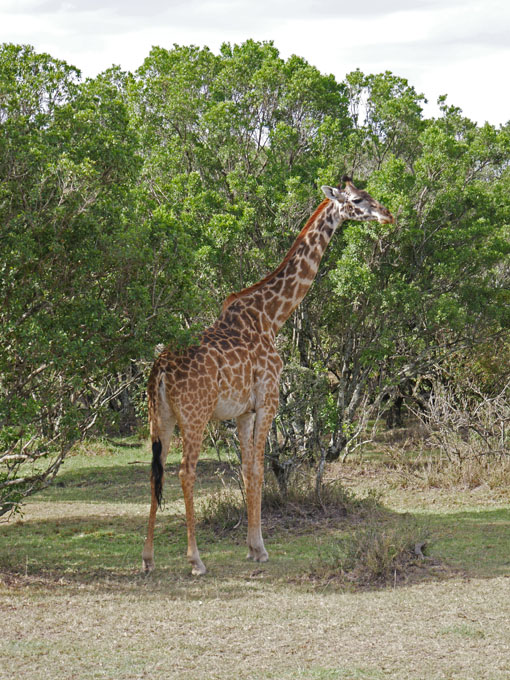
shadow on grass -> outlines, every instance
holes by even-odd
[[[57,519],[20,521],[0,527],[0,573],[6,583],[14,582],[39,583],[48,585],[60,583],[85,584],[100,584],[107,587],[134,585],[153,582],[156,586],[164,581],[180,584],[189,572],[185,558],[186,548],[186,531],[183,517],[160,513],[155,532],[157,571],[154,578],[143,573],[141,555],[147,524],[145,517],[92,515]]]
[[[141,555],[146,529],[146,518],[123,516],[107,517],[99,515],[42,520],[19,521],[0,527],[0,582],[9,587],[36,587],[46,588],[90,586],[104,591],[119,590],[138,593],[149,592],[159,593],[168,598],[192,598],[243,597],[252,584],[282,582],[282,575],[296,569],[295,558],[296,549],[288,539],[284,545],[273,545],[273,560],[269,564],[259,565],[246,561],[245,530],[240,528],[238,537],[219,539],[210,531],[198,530],[197,536],[202,556],[208,568],[208,574],[202,578],[192,577],[186,557],[186,530],[184,517],[164,512],[159,514],[155,534],[155,570],[150,574],[143,573]]]
[[[241,597],[250,583],[263,582],[283,587],[304,582],[303,577],[321,547],[329,542],[333,543],[360,525],[362,517],[349,516],[335,523],[326,522],[322,528],[316,518],[307,530],[303,522],[296,529],[272,527],[267,545],[271,558],[269,563],[261,565],[245,562],[245,528],[241,527],[220,538],[209,528],[199,528],[198,543],[209,572],[203,579],[192,579],[185,557],[186,547],[186,531],[183,517],[166,511],[158,514],[155,537],[156,571],[147,577],[141,573],[141,552],[146,529],[146,518],[142,516],[121,515],[108,517],[103,514],[80,517],[67,517],[14,522],[0,527],[0,568],[4,581],[23,579],[28,582],[90,584],[94,583],[106,588],[119,587],[141,587],[164,592],[171,597],[196,590],[203,597],[217,597],[219,592]],[[430,528],[432,539],[431,558],[445,567],[437,571],[424,569],[418,580],[443,580],[453,575],[487,578],[510,574],[510,508],[488,511],[438,515],[420,515],[416,520]],[[403,516],[386,510],[380,521],[397,523]]]

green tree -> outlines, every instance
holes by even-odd
[[[434,365],[478,347],[494,347],[499,337],[505,347],[509,321],[510,127],[477,126],[443,100],[440,118],[426,120],[421,109],[424,99],[407,81],[390,73],[367,75],[355,70],[341,84],[295,55],[284,61],[273,44],[249,40],[241,45],[224,44],[218,54],[195,47],[154,48],[134,75],[112,68],[94,79],[81,81],[78,69],[24,46],[4,45],[0,50],[0,424],[0,496],[4,513],[53,476],[73,441],[94,428],[99,432],[105,406],[134,399],[125,386],[132,381],[136,391],[143,391],[142,365],[151,359],[156,343],[186,343],[216,317],[222,300],[231,292],[252,284],[279,263],[298,231],[321,199],[320,184],[334,184],[344,172],[351,173],[398,216],[395,225],[347,224],[330,245],[315,284],[277,340],[286,365],[282,381],[281,408],[270,445],[273,466],[283,483],[291,460],[336,458],[353,443],[368,414],[374,414],[404,381],[417,378]]]
[[[329,456],[335,458],[347,442],[352,420],[364,397],[377,406],[406,380],[415,379],[460,349],[473,348],[509,328],[509,285],[508,273],[510,204],[505,195],[510,155],[508,127],[498,130],[488,125],[480,128],[463,117],[458,110],[445,107],[441,118],[430,121],[418,136],[419,152],[412,162],[392,155],[370,179],[370,191],[386,200],[399,215],[395,227],[387,228],[357,226],[348,227],[343,234],[342,251],[331,274],[334,313],[332,308],[328,315],[328,336],[339,339],[330,368],[337,377],[337,422],[330,445]]]
[[[146,220],[151,221],[155,210],[171,210],[176,219],[186,221],[190,211],[195,231],[192,241],[201,245],[207,261],[201,260],[200,267],[214,282],[211,292],[215,305],[205,305],[209,320],[216,313],[219,303],[230,292],[254,282],[276,263],[304,217],[317,200],[316,183],[325,166],[336,176],[343,168],[330,169],[336,161],[325,138],[334,129],[339,139],[347,137],[348,115],[344,89],[332,76],[324,76],[299,57],[282,60],[273,44],[248,41],[240,46],[223,45],[219,55],[194,47],[155,48],[135,75],[135,84],[131,92],[131,106],[143,143],[143,208]],[[186,201],[173,187],[186,185],[193,175],[193,197]]]
[[[287,441],[288,431],[314,459],[326,453],[331,461],[360,443],[369,419],[377,418],[404,386],[462,351],[469,351],[508,333],[509,245],[510,203],[508,199],[509,128],[479,127],[461,115],[460,111],[443,103],[442,115],[436,120],[423,120],[420,103],[423,99],[406,82],[388,73],[366,77],[358,71],[348,76],[349,109],[353,117],[351,134],[343,148],[344,160],[359,170],[359,181],[397,215],[396,225],[347,224],[331,243],[314,286],[297,311],[285,350],[289,376],[284,372],[282,402],[287,405],[291,393],[302,404],[300,417],[294,419],[294,429],[282,422],[279,441]],[[311,370],[317,378],[327,375],[330,389],[307,390],[297,366]],[[318,442],[317,430],[329,438],[327,448]]]
[[[337,180],[345,169],[343,151],[347,148],[353,127],[349,117],[345,87],[296,56],[284,61],[273,44],[248,41],[242,45],[223,45],[218,56],[195,47],[154,48],[137,73],[131,92],[131,109],[143,142],[143,168],[140,189],[142,222],[151,226],[163,213],[169,220],[161,233],[161,263],[160,298],[176,302],[166,326],[155,332],[163,341],[173,336],[167,325],[175,321],[189,327],[202,327],[215,319],[222,301],[230,292],[251,284],[275,267],[320,199],[319,185]],[[164,236],[172,233],[174,249],[194,278],[179,294],[162,292],[176,280],[171,270],[171,260],[164,253]],[[306,378],[298,363],[292,362],[287,386],[291,403],[312,378]],[[294,355],[295,326],[287,325],[279,343],[288,362]],[[288,433],[296,430],[295,417],[290,409],[282,413],[280,424]],[[310,418],[297,418],[304,428]],[[321,421],[312,417],[316,433]],[[312,412],[316,415],[324,410],[321,405]]]
[[[138,167],[134,156],[136,137],[117,86],[118,74],[114,71],[80,84],[78,70],[28,47],[4,45],[0,52],[0,226],[1,232],[0,337],[0,404],[2,463],[0,476],[1,514],[15,508],[20,498],[38,488],[55,474],[72,441],[91,424],[97,413],[95,406],[105,392],[96,388],[125,357],[136,336],[136,320],[132,315],[130,281],[137,257],[126,235],[126,227],[133,209],[131,194]]]

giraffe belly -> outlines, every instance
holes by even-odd
[[[247,398],[245,395],[231,396],[224,396],[220,395],[214,411],[211,417],[218,420],[227,420],[235,418],[248,412],[254,410],[254,399],[250,394]]]

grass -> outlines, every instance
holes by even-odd
[[[185,558],[186,540],[176,455],[170,459],[165,491],[166,509],[158,514],[156,533],[156,570],[149,578],[141,574],[141,551],[148,513],[148,452],[145,447],[103,447],[80,452],[67,460],[55,485],[27,503],[24,516],[0,527],[0,617],[0,680],[23,678],[134,680],[145,678],[270,680],[393,679],[502,679],[510,676],[510,504],[503,495],[492,496],[490,489],[445,490],[397,485],[394,473],[372,461],[330,467],[329,478],[343,477],[344,513],[311,510],[302,494],[283,509],[269,499],[264,514],[266,543],[271,557],[266,565],[245,562],[245,526],[239,512],[239,493],[231,483],[227,467],[208,457],[200,461],[196,497],[202,510],[197,540],[209,573],[202,579],[191,578]],[[381,549],[384,587],[354,588],[340,576],[362,567],[363,558],[384,538],[389,544]],[[400,540],[405,554],[426,532],[429,543],[426,562],[402,566],[402,578],[394,579],[395,565],[384,562]],[[220,524],[204,520],[213,511]],[[227,519],[221,514],[224,504],[231,505]],[[317,577],[318,562],[326,572]]]

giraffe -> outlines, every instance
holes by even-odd
[[[259,282],[227,297],[216,322],[202,333],[199,343],[178,352],[166,348],[155,361],[148,382],[148,397],[150,432],[152,444],[151,501],[147,536],[142,553],[143,569],[148,572],[154,568],[153,540],[156,512],[161,503],[164,467],[174,426],[178,423],[182,439],[182,457],[179,473],[185,504],[188,543],[187,556],[194,575],[204,574],[206,569],[200,557],[196,541],[193,493],[197,464],[205,428],[210,420],[236,419],[242,459],[241,467],[246,494],[248,520],[247,539],[249,559],[264,563],[268,558],[261,532],[261,490],[264,471],[263,462],[266,437],[278,408],[280,375],[283,364],[275,347],[275,336],[309,290],[327,246],[336,230],[345,220],[393,222],[392,214],[366,192],[355,187],[350,177],[344,176],[339,187],[322,186],[325,198],[308,220],[280,265]]]

